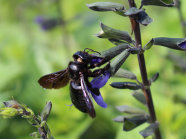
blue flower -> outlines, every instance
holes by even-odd
[[[40,25],[43,30],[50,30],[61,24],[62,24],[62,23],[61,19],[57,18],[53,18],[47,19],[41,16],[37,16],[39,17],[36,17],[35,22]]]
[[[104,108],[108,107],[106,106],[108,105],[104,102],[100,92],[99,93],[99,89],[103,87],[107,82],[110,77],[111,76],[109,71],[105,71],[103,74],[95,78],[91,81],[91,86],[93,89],[97,89],[99,95],[97,95],[90,90],[90,92],[92,96],[98,105],[99,105]]]
[[[186,50],[186,41],[181,42],[183,43],[178,44],[178,46],[182,49]]]

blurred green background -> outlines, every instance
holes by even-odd
[[[142,139],[138,132],[145,128],[147,124],[141,126],[130,132],[122,132],[122,124],[113,122],[112,119],[121,114],[115,110],[115,105],[130,105],[145,108],[132,97],[129,90],[117,90],[109,86],[109,83],[116,81],[127,81],[123,79],[110,79],[106,86],[101,89],[105,102],[108,104],[108,108],[104,109],[95,104],[97,117],[92,120],[89,116],[78,111],[74,106],[70,107],[71,102],[69,94],[69,85],[64,88],[56,90],[45,90],[38,85],[37,81],[42,75],[53,72],[58,71],[67,67],[69,61],[72,60],[72,54],[79,50],[86,48],[91,48],[97,51],[102,51],[114,46],[106,40],[97,38],[93,35],[98,33],[100,29],[99,25],[100,21],[109,26],[114,28],[131,32],[130,25],[130,21],[126,18],[122,17],[111,12],[95,12],[88,9],[85,4],[96,2],[95,0],[73,0],[75,1],[63,0],[59,1],[53,0],[1,0],[0,3],[0,106],[3,107],[2,102],[13,98],[21,103],[27,104],[31,108],[38,114],[45,105],[48,100],[52,101],[53,105],[52,111],[48,121],[49,126],[55,139],[100,139],[104,138],[111,139]],[[172,100],[175,94],[176,94],[186,99],[186,75],[175,67],[175,63],[171,60],[167,58],[168,49],[156,46],[145,53],[147,70],[150,77],[156,72],[160,72],[160,78],[152,86],[152,94],[156,111],[163,137],[169,139],[186,139],[186,134],[185,130],[186,124],[186,105],[176,103]],[[143,44],[145,44],[153,37],[183,37],[177,10],[176,8],[165,8],[148,6],[144,8],[154,22],[146,27],[142,26],[141,30],[142,34]],[[18,117],[11,119],[4,119],[0,118],[0,139],[32,139],[29,134],[37,129],[30,126],[27,121]],[[61,17],[67,24],[58,26],[51,30],[42,30],[35,20],[38,16],[42,16],[46,18],[52,18]],[[131,55],[122,67],[135,73],[141,81],[136,55]],[[124,3],[128,8],[127,0],[108,0],[113,2]],[[186,52],[181,52],[170,50],[172,52],[186,57]],[[186,1],[182,0],[182,8],[186,13]]]

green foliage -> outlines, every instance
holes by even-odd
[[[8,100],[10,101],[3,102],[5,106],[4,108],[0,108],[0,116],[2,116],[4,118],[11,118],[17,116],[21,116],[21,117],[26,119],[31,125],[37,128],[38,132],[34,132],[30,134],[32,137],[36,138],[49,139],[53,139],[52,135],[51,134],[50,130],[46,122],[47,119],[50,113],[52,107],[52,103],[50,102],[47,103],[41,114],[41,117],[40,115],[36,116],[32,110],[24,104],[19,104],[17,101],[13,100]]]
[[[112,12],[108,13],[97,13],[89,11],[85,4],[95,2],[95,0],[84,1],[80,0],[73,1],[63,0],[59,6],[62,8],[62,13],[65,19],[74,21],[66,25],[67,34],[61,26],[47,32],[41,30],[34,21],[38,15],[44,15],[48,17],[62,15],[57,12],[56,5],[53,1],[38,1],[40,0],[24,1],[20,0],[16,1],[1,0],[0,3],[0,15],[1,19],[0,28],[1,32],[0,37],[0,104],[2,107],[2,102],[11,99],[12,95],[17,100],[26,104],[32,108],[36,112],[44,107],[44,103],[50,99],[53,103],[52,112],[48,120],[49,125],[52,133],[56,139],[66,138],[75,139],[82,137],[102,138],[112,131],[111,139],[136,138],[141,138],[137,133],[147,127],[147,125],[143,125],[135,129],[136,132],[131,134],[130,132],[125,133],[121,130],[123,125],[111,122],[108,122],[118,114],[114,108],[115,105],[131,104],[143,108],[141,104],[131,97],[128,90],[122,91],[116,91],[108,85],[102,90],[104,99],[109,105],[107,109],[102,109],[96,106],[97,114],[97,119],[93,121],[73,107],[65,106],[71,104],[68,87],[58,90],[45,90],[40,87],[37,82],[40,76],[66,68],[71,58],[72,54],[78,50],[82,50],[88,47],[100,52],[107,48],[112,46],[108,41],[104,41],[92,36],[99,31],[99,22],[108,23],[107,25],[120,30],[127,30],[130,35],[129,21],[123,20],[122,16],[116,15]],[[186,99],[185,88],[185,76],[174,68],[173,62],[167,59],[168,52],[166,48],[160,48],[154,47],[147,52],[145,56],[147,59],[148,71],[151,76],[157,71],[161,72],[161,76],[152,87],[154,101],[159,120],[164,137],[171,139],[175,139],[186,138],[185,127],[186,121],[185,117],[186,111],[185,107],[180,104],[175,104],[172,100],[175,93],[178,93]],[[147,6],[145,11],[153,18],[154,22],[149,25],[149,28],[142,28],[143,32],[143,44],[146,44],[149,40],[155,36],[164,36],[171,37],[174,33],[176,38],[182,38],[182,31],[179,26],[179,19],[175,9],[153,7]],[[29,139],[28,134],[34,130],[23,120],[19,118],[11,119],[0,119],[0,138],[5,139]],[[128,58],[123,68],[132,71],[139,78],[140,73],[137,69],[137,62],[134,55]],[[64,35],[68,38],[67,46],[63,41]],[[116,82],[121,80],[112,78],[110,82]],[[186,6],[186,2],[182,0],[182,7]],[[186,13],[186,9],[183,7],[183,13]],[[123,0],[116,1],[122,4]],[[102,120],[106,120],[104,123]]]

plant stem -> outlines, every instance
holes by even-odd
[[[179,0],[174,1],[176,2],[176,8],[177,8],[180,20],[180,25],[181,23],[182,31],[185,38],[186,36],[186,31],[185,22],[183,16],[183,14],[181,10],[181,1]]]
[[[138,55],[138,61],[141,74],[142,80],[144,87],[143,91],[147,102],[147,106],[150,114],[152,124],[153,123],[157,122],[156,121],[156,116],[154,107],[152,98],[151,93],[149,80],[148,79],[146,67],[144,55],[145,54],[141,53],[139,54]],[[141,39],[141,35],[139,23],[138,23],[132,18],[130,18],[132,24],[132,28],[134,32],[136,42],[135,46],[137,47],[141,47],[142,46]],[[155,131],[155,138],[157,139],[161,139],[161,134],[159,128],[159,126]],[[128,0],[129,2],[129,6],[132,7],[136,7],[136,5],[134,0]]]

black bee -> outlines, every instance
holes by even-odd
[[[100,68],[96,70],[92,71],[90,70],[103,64],[106,62],[104,58],[90,54],[85,50],[90,50],[94,52],[99,53],[90,49],[87,48],[83,51],[79,51],[77,52],[73,55],[74,61],[69,62],[69,63],[68,67],[64,70],[59,71],[54,73],[48,74],[40,78],[38,81],[41,86],[47,89],[53,89],[51,88],[57,89],[66,86],[70,80],[70,92],[71,100],[74,105],[78,109],[82,112],[87,113],[93,118],[96,116],[95,110],[93,106],[92,101],[89,95],[90,94],[92,94],[92,98],[93,97],[97,103],[97,104],[105,108],[107,105],[103,100],[103,99],[99,91],[100,88],[104,86],[110,77],[109,68],[109,64],[107,64],[104,68]],[[92,81],[90,82],[89,83],[88,77],[94,77]]]

